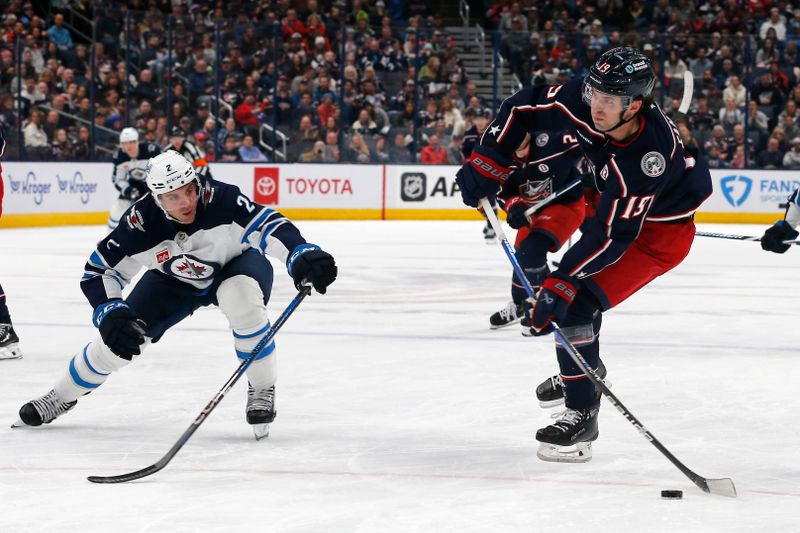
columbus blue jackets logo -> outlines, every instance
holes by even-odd
[[[663,174],[666,168],[666,162],[664,156],[658,152],[652,151],[644,155],[641,161],[641,169],[644,174],[650,177],[657,177]]]
[[[220,268],[218,263],[204,261],[189,255],[182,255],[168,260],[163,266],[163,271],[176,277],[188,280],[204,280],[213,278],[216,273]]]
[[[528,181],[520,186],[520,194],[528,204],[534,204],[551,195],[552,191],[552,182],[549,178],[545,180],[537,181]]]

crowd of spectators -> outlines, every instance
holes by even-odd
[[[234,161],[461,163],[460,141],[480,109],[497,105],[481,96],[459,58],[459,46],[430,2],[391,0],[198,0],[136,0],[105,2],[54,0],[48,13],[26,0],[9,0],[0,11],[0,121],[13,141],[13,130],[21,131],[25,148],[16,157],[67,160],[108,159],[123,126],[135,126],[143,139],[167,146],[170,128],[178,126],[213,160]],[[527,0],[494,2],[483,0],[484,25],[506,60],[505,68],[524,84],[558,83],[583,74],[602,52],[621,43],[636,46],[651,58],[658,77],[657,100],[677,126],[684,143],[718,168],[800,168],[800,52],[800,9],[787,2],[723,0]],[[687,69],[696,78],[693,105],[685,116],[678,111]]]
[[[468,82],[453,39],[446,35],[443,17],[431,12],[429,3],[392,0],[307,1],[301,2],[258,0],[203,1],[161,0],[92,3],[84,0],[56,1],[50,13],[38,13],[29,1],[11,0],[0,14],[0,119],[7,129],[21,131],[25,150],[15,155],[29,159],[109,159],[122,127],[135,126],[143,140],[167,146],[171,127],[181,127],[211,160],[229,161],[356,162],[415,162],[430,152],[440,162],[461,163],[460,139],[471,124],[470,104],[477,108],[486,104]],[[78,29],[74,11],[95,22],[95,28]]]

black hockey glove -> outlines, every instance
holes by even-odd
[[[792,245],[783,243],[784,240],[792,240],[798,237],[800,233],[792,228],[791,225],[784,220],[780,220],[771,227],[767,229],[761,239],[761,246],[763,250],[778,253],[785,253]]]
[[[507,224],[514,229],[519,229],[530,226],[531,220],[526,216],[525,211],[529,206],[518,195],[505,202],[505,209],[507,213]]]
[[[138,180],[130,180],[127,186],[123,189],[121,193],[122,197],[126,199],[131,201],[135,201],[145,195],[148,191],[146,183],[142,181]]]
[[[513,170],[514,162],[506,158],[492,149],[477,145],[474,149],[470,158],[458,171],[455,180],[459,187],[464,204],[473,207],[478,207],[481,199],[486,197],[493,202],[499,188],[508,178]]]
[[[318,293],[325,294],[327,288],[337,277],[338,270],[333,257],[316,246],[309,244],[304,244],[297,247],[290,256],[287,262],[287,267],[297,289],[300,289],[304,280],[310,282]]]
[[[129,307],[123,300],[114,300],[98,307],[94,314],[94,323],[98,328],[104,343],[113,353],[126,360],[131,360],[133,356],[141,353],[140,347],[144,342],[146,324]]]

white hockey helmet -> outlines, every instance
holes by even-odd
[[[139,138],[138,132],[135,128],[131,127],[126,127],[120,132],[119,141],[120,143],[131,142],[138,142]]]
[[[178,152],[172,150],[168,150],[148,160],[146,182],[156,202],[161,206],[158,196],[162,194],[176,190],[192,182],[196,182],[200,194],[202,185],[194,169],[193,165]]]

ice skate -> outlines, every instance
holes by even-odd
[[[34,426],[38,426],[51,423],[55,419],[71,409],[76,405],[77,400],[70,402],[65,402],[60,399],[53,389],[45,395],[37,399],[32,400],[21,407],[19,413],[19,419],[10,427]]]
[[[12,325],[7,323],[2,323],[0,326],[0,360],[7,359],[15,359],[22,358],[22,352],[19,346],[19,339]]]
[[[591,442],[597,439],[599,434],[597,421],[599,405],[588,409],[578,410],[566,409],[554,424],[538,430],[535,439],[541,443],[537,455],[542,461],[555,462],[584,463],[592,459]]]
[[[483,229],[484,239],[487,244],[494,244],[496,241],[496,233],[489,222],[487,221],[486,225]]]
[[[248,382],[248,395],[246,409],[246,418],[248,423],[252,425],[256,440],[260,440],[267,437],[269,434],[270,423],[272,423],[276,416],[275,405],[275,386],[262,389],[254,389]]]
[[[563,381],[559,373],[545,380],[536,387],[536,396],[539,401],[540,407],[545,408],[555,407],[564,403],[564,396]],[[607,371],[601,360],[598,365],[595,371],[607,387],[611,387],[610,381],[606,380]],[[598,399],[600,393],[598,389]]]
[[[490,316],[490,329],[497,329],[506,327],[514,324],[520,321],[524,314],[524,308],[523,304],[515,304],[513,301],[508,303],[506,307],[495,313]]]

